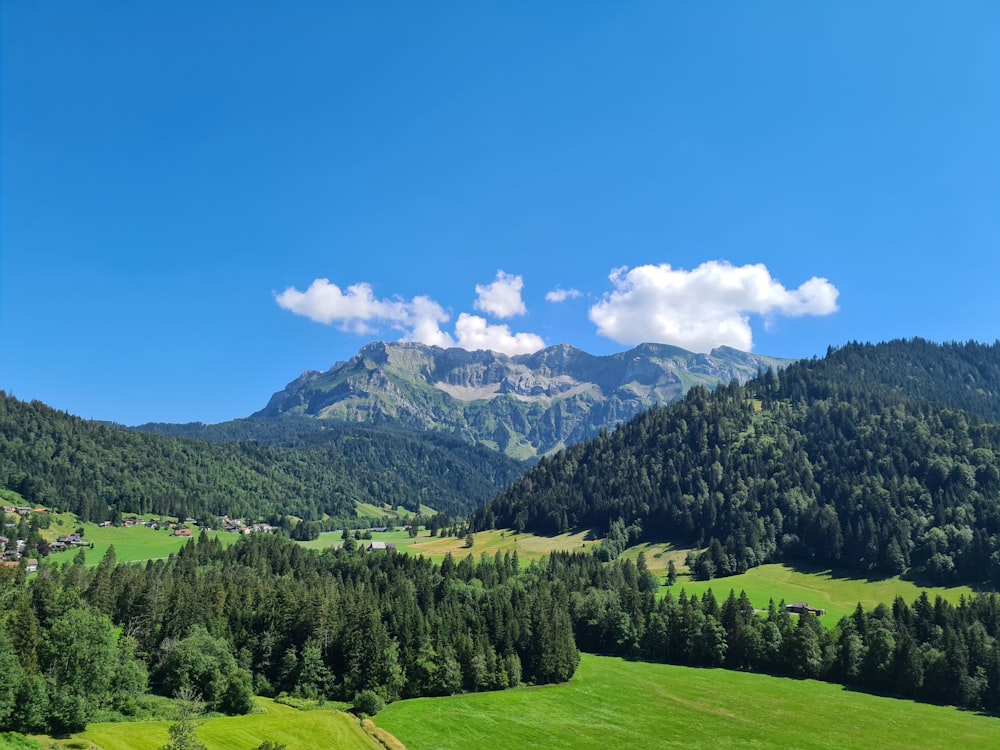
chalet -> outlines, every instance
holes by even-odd
[[[17,508],[14,506],[3,506],[3,511],[4,513],[13,515],[17,513]]]
[[[389,543],[382,541],[373,541],[368,548],[368,552],[377,551],[396,551],[396,545],[393,543]]]
[[[806,614],[810,614],[816,616],[822,616],[826,614],[824,609],[819,609],[811,607],[805,602],[794,602],[791,604],[785,606],[785,612],[792,614],[797,614],[801,615]]]
[[[38,569],[38,560],[33,558],[29,558],[26,562],[26,572],[36,572]]]
[[[6,560],[0,563],[0,567],[5,568],[17,568],[20,566],[20,562],[16,561],[10,561]]]
[[[177,528],[174,530],[172,535],[176,537],[193,537],[193,532],[190,528],[181,528]]]
[[[112,526],[112,522],[107,520],[102,522],[98,525],[103,528],[107,528]]]

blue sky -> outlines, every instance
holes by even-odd
[[[565,3],[101,2],[11,0],[0,8],[0,389],[86,417],[119,421],[220,421],[253,413],[303,369],[326,369],[372,340],[402,339],[519,351],[565,342],[600,355],[653,339],[701,350],[725,343],[776,356],[809,357],[848,341],[920,336],[934,340],[995,340],[1000,333],[1000,4],[993,2],[569,2]]]

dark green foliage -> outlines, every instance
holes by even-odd
[[[168,695],[176,694],[186,687],[201,696],[208,709],[234,715],[249,713],[253,709],[251,676],[246,670],[239,667],[233,654],[231,645],[226,639],[213,637],[202,625],[194,625],[189,636],[177,642],[168,640],[161,644],[159,662],[154,672],[154,683],[161,692]]]
[[[363,716],[374,716],[385,707],[385,703],[382,697],[375,690],[366,689],[356,695],[353,702],[352,711],[357,714]]]
[[[365,430],[330,430],[288,439],[289,447],[268,446],[252,441],[215,445],[195,440],[145,434],[75,418],[37,402],[23,403],[0,392],[0,485],[21,493],[26,501],[72,511],[85,520],[102,521],[122,512],[204,517],[226,514],[235,517],[293,514],[308,520],[331,516],[346,518],[355,516],[355,503],[389,504],[418,511],[421,502],[450,513],[464,513],[491,496],[521,473],[524,466],[487,449],[460,444],[445,437],[425,438],[411,434]]]
[[[731,384],[714,392],[693,388],[682,401],[641,415],[614,432],[542,460],[535,469],[473,515],[470,528],[509,527],[550,534],[560,530],[564,514],[570,526],[608,534],[601,551],[611,560],[625,525],[640,526],[645,537],[668,538],[706,550],[690,562],[695,575],[704,579],[734,574],[775,558],[802,559],[861,572],[911,573],[933,582],[988,581],[1000,586],[1000,425],[1000,392],[1000,344],[933,345],[919,340],[870,346],[853,344],[830,353],[826,359],[800,362],[776,374],[768,371],[743,387]]]

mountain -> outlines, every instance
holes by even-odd
[[[472,446],[450,437],[331,426],[318,430],[293,424],[274,431],[274,425],[243,421],[217,426],[193,425],[161,426],[179,437],[166,437],[80,419],[37,402],[23,402],[0,392],[0,487],[19,492],[28,502],[74,511],[84,520],[101,521],[115,512],[152,513],[175,516],[230,515],[238,517],[292,514],[307,520],[354,517],[358,504],[400,505],[416,511],[421,504],[454,515],[464,515],[522,474],[525,466],[481,446]],[[267,436],[287,446],[265,445],[253,438]],[[214,445],[191,437],[211,437],[226,444]]]
[[[704,577],[740,572],[758,564],[779,559],[797,559],[864,573],[897,574],[907,572],[937,583],[1000,581],[1000,344],[936,344],[914,339],[880,344],[851,344],[829,352],[824,359],[796,362],[778,373],[768,372],[741,386],[734,383],[715,390],[693,389],[679,402],[645,412],[617,430],[543,459],[525,476],[473,514],[472,528],[509,527],[547,533],[588,527],[614,538],[667,538],[704,551],[695,562],[695,573]]]
[[[791,361],[745,353],[724,346],[702,355],[667,345],[644,344],[619,354],[598,357],[563,344],[528,355],[508,356],[494,352],[445,349],[414,343],[372,343],[346,362],[339,362],[325,372],[308,371],[273,395],[266,407],[253,415],[252,419],[310,416],[324,421],[447,433],[473,443],[484,444],[517,459],[531,458],[595,436],[653,406],[674,401],[695,385],[710,387],[735,380],[743,383],[763,369],[785,366]]]

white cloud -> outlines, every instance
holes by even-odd
[[[563,289],[558,287],[548,292],[545,297],[546,301],[553,303],[561,303],[569,299],[575,299],[581,297],[581,292],[576,289]]]
[[[408,332],[403,339],[446,348],[454,346],[454,341],[451,336],[440,328],[440,324],[448,321],[449,317],[437,302],[426,296],[419,296],[414,298],[410,306],[412,315]]]
[[[545,347],[545,342],[541,337],[531,333],[511,333],[508,325],[490,325],[484,318],[461,312],[456,322],[455,328],[458,346],[468,350],[486,349],[501,352],[509,355],[533,353]]]
[[[438,302],[426,296],[417,296],[409,301],[401,298],[377,299],[370,284],[358,282],[344,290],[324,278],[314,280],[304,292],[292,287],[274,297],[279,306],[296,314],[327,325],[337,324],[343,331],[372,336],[386,329],[401,332],[401,339],[447,348],[457,346],[468,350],[487,349],[511,355],[535,352],[545,346],[544,339],[532,333],[512,333],[507,325],[491,325],[483,317],[461,313],[456,322],[454,336],[441,328],[451,318]],[[511,296],[502,294],[502,290],[514,290],[520,303],[521,277],[514,277],[500,272],[485,296],[503,311],[511,309]],[[477,287],[481,302],[484,298],[483,288]],[[505,299],[507,306],[500,305]]]
[[[372,333],[374,323],[389,323],[399,326],[404,325],[411,316],[410,305],[401,300],[379,300],[374,297],[371,286],[365,282],[349,286],[345,292],[324,277],[313,281],[305,293],[291,287],[275,297],[278,305],[294,313],[325,324],[339,323],[343,329],[359,333]]]
[[[626,266],[613,270],[609,278],[615,288],[590,309],[589,316],[601,334],[621,344],[632,345],[645,342],[670,343],[693,351],[706,352],[722,343],[749,352],[753,344],[749,316],[753,313],[771,318],[777,316],[828,315],[837,311],[838,290],[827,279],[814,277],[790,291],[772,277],[765,265],[759,264],[736,267],[724,261],[709,261],[690,271],[674,269],[668,264],[640,266],[629,270]]]
[[[526,314],[527,310],[521,296],[521,291],[523,287],[523,278],[519,275],[508,274],[500,269],[493,284],[475,286],[478,298],[474,304],[474,308],[493,315],[502,319]]]

